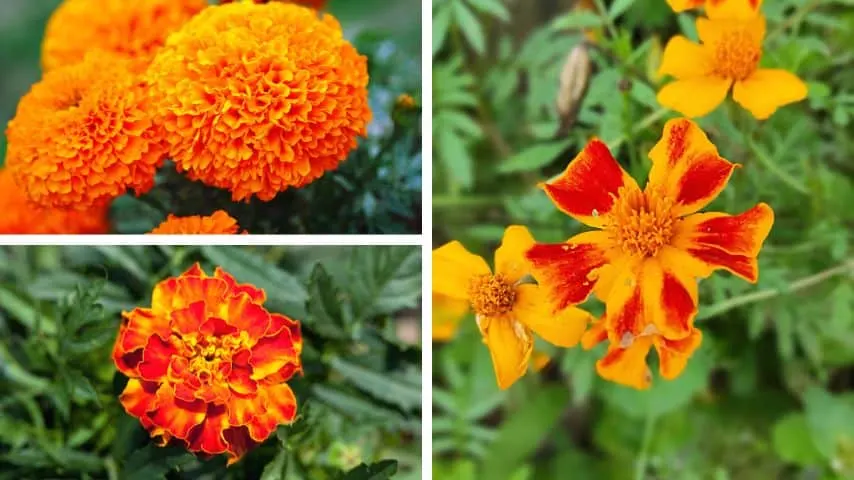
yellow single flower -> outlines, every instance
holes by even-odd
[[[767,119],[781,106],[804,99],[808,92],[804,82],[795,75],[785,70],[759,68],[766,28],[766,21],[763,15],[757,13],[749,18],[712,16],[708,18],[698,18],[696,24],[701,44],[697,44],[680,35],[671,38],[664,51],[659,73],[674,76],[676,80],[664,86],[659,92],[657,97],[660,104],[677,111],[688,117],[699,117],[708,114],[723,102],[732,86],[733,99],[758,119]]]
[[[441,342],[448,341],[455,335],[459,327],[460,322],[468,311],[469,305],[468,300],[461,300],[433,292],[432,297],[432,337],[433,341]]]
[[[556,310],[549,301],[545,291],[536,285],[522,282],[523,278],[530,274],[530,265],[523,254],[534,245],[534,239],[524,226],[510,226],[506,230],[500,247],[496,250],[494,274],[483,258],[469,252],[456,240],[433,251],[433,293],[452,299],[468,302],[475,314],[477,323],[486,345],[490,351],[499,388],[507,389],[527,371],[533,348],[533,332],[552,344],[564,347],[576,346],[592,317],[586,311],[573,307]]]
[[[762,0],[667,0],[667,2],[674,11],[678,13],[688,10],[705,6],[706,14],[711,18],[733,18],[746,19],[754,16],[760,9],[762,4]]]

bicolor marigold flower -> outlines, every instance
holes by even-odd
[[[263,305],[266,298],[264,291],[248,284],[238,284],[232,276],[218,268],[210,277],[197,264],[179,276],[166,279],[155,286],[150,308],[138,308],[125,313],[113,351],[113,359],[119,371],[130,378],[119,399],[126,411],[140,422],[161,445],[171,442],[181,444],[193,452],[211,455],[227,453],[229,464],[236,462],[245,452],[262,442],[281,424],[291,424],[296,416],[297,402],[293,392],[286,382],[296,373],[302,373],[301,359],[302,339],[299,322],[282,315],[268,312]]]
[[[737,18],[746,19],[755,16],[760,9],[762,4],[762,0],[667,0],[668,5],[677,13],[705,6],[706,14],[711,18]]]
[[[276,3],[257,5],[250,3],[233,3],[208,8],[171,36],[148,70],[154,96],[159,99],[157,113],[178,168],[194,179],[209,185],[231,190],[234,200],[249,200],[253,195],[267,202],[287,188],[304,186],[339,164],[357,144],[356,137],[366,134],[366,126],[371,117],[367,99],[367,59],[343,38],[340,24],[330,15],[292,4]]]
[[[767,119],[781,106],[802,100],[807,97],[807,88],[804,82],[795,75],[785,70],[759,68],[766,28],[766,18],[758,13],[750,17],[742,18],[722,17],[698,18],[696,24],[701,44],[695,44],[682,35],[673,36],[665,47],[659,73],[672,75],[676,80],[664,86],[656,96],[660,104],[690,117],[698,117],[708,114],[724,101],[731,87],[733,99],[758,119]],[[724,0],[731,3],[738,0]]]
[[[259,4],[268,3],[271,1],[277,1],[289,3],[293,3],[313,8],[319,10],[324,8],[328,0],[250,0],[254,3]],[[220,0],[220,4],[232,3],[236,0]]]
[[[523,254],[535,243],[526,227],[510,225],[505,232],[501,246],[495,251],[495,269],[493,273],[483,258],[469,252],[457,241],[451,242],[433,251],[433,292],[454,299],[468,302],[475,314],[477,323],[485,343],[490,351],[499,388],[507,389],[526,372],[531,356],[533,345],[532,331],[552,344],[567,347],[577,344],[592,317],[585,311],[574,307],[553,309],[547,300],[546,291],[536,285],[522,282],[523,278],[532,272]]]
[[[93,206],[101,206],[132,189],[139,195],[153,187],[156,170],[163,162],[166,152],[151,119],[145,88],[129,70],[132,63],[107,54],[91,54],[82,62],[48,72],[20,101],[15,117],[10,121],[7,130],[8,142],[7,165],[14,173],[18,183],[35,203],[43,206],[87,210]]]
[[[207,6],[207,0],[152,0],[138,1],[116,0],[64,0],[52,15],[47,25],[42,47],[42,63],[45,71],[78,63],[93,49],[100,49],[123,57],[149,60],[164,43],[167,36]]]
[[[0,168],[0,234],[104,234],[109,232],[108,206],[104,206],[84,211],[70,210],[55,208],[43,208],[32,203],[25,192],[15,182],[11,171],[7,168]]]
[[[239,230],[239,226],[236,220],[223,210],[218,210],[209,216],[199,216],[179,217],[169,214],[166,220],[157,227],[152,230],[149,234],[236,234]]]
[[[606,304],[606,314],[602,324],[614,349],[606,360],[623,374],[613,373],[607,378],[634,386],[648,385],[648,381],[634,375],[641,370],[631,363],[642,347],[626,350],[637,342],[679,341],[683,351],[693,350],[701,339],[693,325],[698,306],[697,279],[708,277],[715,270],[724,269],[752,283],[758,279],[757,255],[773,224],[773,210],[763,202],[738,216],[721,213],[697,213],[723,190],[737,165],[723,159],[699,127],[687,118],[667,121],[662,138],[649,153],[653,166],[644,190],[622,169],[601,141],[592,140],[559,177],[542,186],[559,210],[596,230],[580,233],[562,244],[537,244],[527,252],[535,276],[549,292],[549,297],[560,308],[584,302],[592,292]],[[661,366],[665,377],[672,378],[681,373],[681,368]],[[606,366],[600,362],[600,374]]]

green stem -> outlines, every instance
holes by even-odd
[[[606,27],[609,33],[612,38],[618,38],[618,32],[615,24],[608,14],[608,12],[602,0],[594,0],[595,5],[597,10],[600,15],[605,21]]]
[[[752,140],[748,139],[748,146],[755,154],[756,159],[771,173],[775,175],[778,179],[793,189],[805,195],[809,195],[810,191],[806,186],[794,177],[782,169],[755,143]]]
[[[641,448],[636,461],[634,479],[637,480],[642,480],[646,478],[646,475],[649,455],[648,454],[653,434],[656,417],[649,409],[645,419]]]
[[[485,195],[479,196],[472,195],[468,196],[442,195],[435,195],[432,200],[433,208],[450,208],[464,206],[485,206],[498,205],[502,203],[504,197],[498,196],[489,196]]]
[[[639,121],[632,130],[632,134],[636,134],[649,127],[665,116],[669,111],[669,109],[663,107],[652,112]],[[615,150],[627,140],[626,134],[621,134],[620,136],[612,140],[606,142],[606,143],[611,151]]]

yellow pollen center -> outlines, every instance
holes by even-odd
[[[502,275],[482,275],[474,277],[470,283],[468,293],[473,310],[479,316],[494,317],[511,311],[516,299],[516,294],[514,286]]]
[[[611,218],[605,228],[614,242],[625,252],[631,255],[646,257],[653,257],[658,253],[661,247],[670,243],[674,232],[675,219],[671,212],[672,208],[672,201],[653,192],[647,193],[636,191],[628,192],[622,187],[610,216]]]
[[[727,32],[714,44],[713,53],[714,70],[717,75],[736,80],[743,80],[750,76],[756,69],[762,55],[761,45],[757,43],[754,36],[748,31],[743,29]]]
[[[241,338],[232,336],[206,336],[198,338],[193,336],[188,336],[183,339],[184,354],[189,361],[189,369],[191,373],[195,374],[203,381],[208,381],[217,376],[222,362],[230,362],[233,355],[241,344]]]

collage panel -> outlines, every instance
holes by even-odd
[[[780,0],[433,0],[432,5],[433,162],[432,167],[432,475],[434,479],[543,480],[854,479],[854,239],[851,84],[854,13],[851,2]]]
[[[0,234],[420,234],[422,227],[421,170],[421,9],[419,0],[293,0],[13,0],[0,3],[0,126]]]
[[[129,480],[178,479],[421,479],[421,247],[256,247],[200,246],[195,247],[17,246],[0,248],[0,477],[11,479],[114,479]]]

